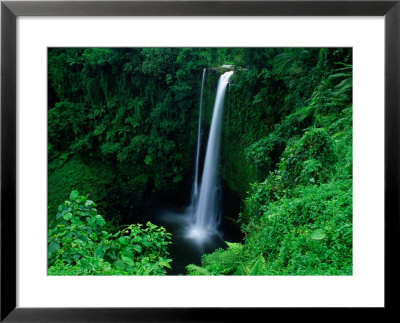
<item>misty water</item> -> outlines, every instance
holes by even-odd
[[[218,165],[220,158],[220,142],[225,94],[233,71],[228,71],[220,76],[218,84],[205,154],[201,182],[199,182],[199,168],[201,152],[201,143],[202,129],[201,125],[204,84],[206,76],[206,69],[203,69],[199,109],[198,139],[195,160],[195,168],[190,204],[185,208],[170,210],[163,210],[159,212],[157,222],[165,227],[172,235],[172,244],[170,248],[170,256],[173,260],[173,270],[168,274],[184,274],[186,265],[191,263],[199,265],[202,254],[211,252],[218,248],[227,246],[224,241],[231,241],[238,240],[234,233],[235,229],[233,224],[222,218],[222,204],[223,199],[221,182],[218,175]]]

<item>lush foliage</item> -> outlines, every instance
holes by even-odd
[[[169,236],[162,228],[138,225],[120,226],[126,223],[146,223],[152,219],[149,208],[167,202],[181,207],[189,200],[197,138],[198,112],[202,69],[207,68],[203,100],[202,127],[205,135],[210,123],[217,81],[221,64],[233,64],[236,68],[225,99],[219,171],[224,183],[240,200],[241,210],[228,216],[236,220],[244,236],[242,243],[228,243],[227,247],[203,256],[201,266],[189,265],[186,272],[193,275],[348,275],[352,273],[352,50],[348,48],[50,48],[48,54],[49,98],[48,102],[49,214],[49,274],[162,274],[169,265],[166,252]],[[98,216],[93,203],[74,192],[64,204],[64,197],[77,188],[99,203],[99,211],[104,217]]]
[[[161,275],[166,273],[165,268],[170,268],[167,247],[170,243],[170,234],[163,228],[148,222],[144,228],[141,224],[133,224],[125,227],[114,234],[106,232],[106,223],[103,217],[97,213],[96,204],[85,196],[80,195],[75,189],[70,195],[69,199],[59,206],[57,216],[57,225],[49,231],[48,243],[48,253],[49,275]]]

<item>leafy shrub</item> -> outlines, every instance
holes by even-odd
[[[165,274],[164,268],[171,268],[170,264],[171,260],[166,258],[168,256],[167,247],[170,243],[170,234],[162,227],[158,227],[148,221],[145,228],[140,224],[132,224],[126,227],[112,236],[113,240],[101,242],[97,248],[97,252],[115,265],[118,269],[138,275],[158,275]]]
[[[252,260],[246,263],[241,263],[238,267],[235,273],[235,275],[267,275],[268,273],[267,269],[266,268],[266,262],[263,256],[259,254],[259,256]]]
[[[52,276],[93,275],[101,275],[105,276],[118,275],[132,275],[129,272],[123,271],[100,258],[96,257],[86,257],[76,261],[76,264],[72,265],[63,263],[62,261],[57,260],[56,264],[48,268],[48,275]]]
[[[78,191],[72,191],[69,199],[59,206],[56,217],[58,224],[51,230],[49,230],[49,240],[48,253],[49,265],[54,265],[58,259],[63,263],[74,264],[78,260],[84,257],[88,257],[94,254],[95,249],[98,242],[101,238],[106,238],[108,234],[102,229],[105,225],[105,221],[101,215],[97,214],[96,205],[93,201],[89,200],[84,196],[79,196]]]
[[[186,266],[186,269],[188,273],[188,275],[193,276],[207,276],[212,275],[206,268],[192,264],[190,264]]]
[[[244,245],[240,243],[234,243],[226,242],[229,248],[225,249],[220,248],[209,254],[203,255],[201,259],[201,266],[191,264],[186,267],[188,275],[198,276],[201,275],[266,275],[268,272],[265,259],[261,254],[254,258],[249,258],[244,249]]]
[[[259,171],[266,173],[272,168],[273,164],[271,157],[271,154],[274,147],[274,143],[267,138],[263,138],[246,148],[245,152],[247,160],[253,164],[251,165]]]
[[[244,228],[247,233],[245,240],[245,250],[250,258],[254,258],[261,254],[265,257],[268,270],[271,274],[351,274],[352,268],[352,201],[351,190],[352,184],[351,180],[338,180],[319,185],[296,186],[290,197],[283,197],[268,206],[259,219],[253,218]]]
[[[85,196],[80,195],[75,189],[70,195],[69,199],[59,206],[57,216],[57,225],[49,231],[48,244],[48,256],[49,274],[60,275],[112,275],[116,274],[127,275],[162,275],[166,273],[165,268],[170,268],[171,259],[167,259],[168,253],[167,248],[170,243],[170,234],[162,227],[158,227],[148,222],[143,229],[141,224],[132,224],[112,235],[105,230],[106,223],[102,216],[97,213],[96,204]]]
[[[92,161],[88,164],[80,158],[73,157],[66,161],[60,166],[55,167],[49,174],[48,179],[48,225],[50,229],[55,226],[57,222],[55,215],[57,214],[59,205],[64,202],[65,198],[75,187],[79,187],[86,192],[94,200],[98,201],[101,205],[101,211],[103,215],[113,197],[110,192],[112,192],[115,185],[115,177],[112,171],[105,164]],[[108,215],[107,221],[111,220],[111,214]],[[49,169],[54,166],[54,162],[49,165]]]
[[[312,183],[321,182],[326,180],[333,165],[338,160],[335,151],[334,142],[324,128],[312,128],[304,134],[300,140],[291,140],[286,148],[278,165],[279,172],[281,173],[283,181],[286,185],[292,185],[298,182],[305,182],[309,181]]]
[[[191,264],[186,267],[187,271],[189,275],[229,275],[234,274],[241,261],[241,257],[243,249],[243,244],[237,243],[225,242],[229,246],[225,250],[221,248],[218,249],[212,253],[203,255],[201,259],[201,267]]]

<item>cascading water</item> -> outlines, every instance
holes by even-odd
[[[201,256],[206,253],[210,253],[217,249],[226,247],[225,238],[232,242],[239,241],[234,229],[221,219],[221,206],[224,201],[220,200],[220,185],[218,175],[219,148],[223,118],[224,101],[229,80],[234,72],[228,72],[220,76],[218,85],[205,155],[203,171],[199,169],[202,164],[200,158],[200,152],[204,150],[201,146],[202,127],[201,122],[203,111],[203,94],[205,83],[206,70],[204,68],[203,73],[200,97],[198,134],[195,165],[194,179],[190,204],[187,208],[163,209],[159,211],[156,224],[164,226],[172,235],[172,244],[170,250],[170,256],[173,260],[172,270],[168,274],[172,275],[185,274],[187,264],[201,264]],[[224,208],[224,212],[233,212],[229,208]],[[219,231],[220,221],[224,232]]]
[[[201,88],[200,99],[199,109],[198,128],[198,132],[197,147],[196,154],[195,171],[193,189],[191,201],[191,205],[193,210],[194,210],[197,204],[198,194],[198,182],[199,160],[200,153],[201,139],[202,134],[201,125],[202,111],[203,99],[203,93],[205,80],[206,72],[206,68],[203,69]]]
[[[219,208],[217,195],[218,193],[218,181],[217,174],[219,155],[220,134],[221,132],[222,116],[225,94],[228,83],[234,71],[229,71],[220,76],[217,91],[210,130],[208,140],[202,177],[199,194],[195,202],[193,210],[193,222],[189,229],[189,237],[196,239],[198,241],[203,241],[208,236],[216,233],[219,222]],[[199,150],[199,141],[197,150]]]

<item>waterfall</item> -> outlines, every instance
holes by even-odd
[[[217,171],[218,167],[220,138],[224,100],[226,90],[229,80],[234,71],[229,71],[220,76],[217,90],[212,119],[208,140],[202,177],[199,194],[193,212],[194,217],[192,226],[189,231],[189,236],[199,241],[204,240],[208,235],[216,232],[219,221],[218,185]]]
[[[203,69],[202,78],[201,88],[200,99],[199,109],[198,128],[198,132],[197,145],[196,156],[195,169],[194,182],[192,196],[192,201],[191,205],[195,206],[197,204],[198,190],[198,176],[199,164],[199,160],[201,141],[201,134],[202,136],[201,129],[202,108],[203,102],[203,94],[205,79],[206,72],[206,68]]]

